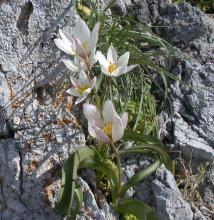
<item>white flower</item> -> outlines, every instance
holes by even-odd
[[[90,52],[94,50],[96,47],[98,41],[99,27],[99,23],[96,24],[91,33],[86,23],[81,19],[80,18],[74,28],[73,32],[73,36],[75,40],[76,46],[76,51],[77,55],[78,55],[84,59],[85,59],[89,56]]]
[[[91,51],[90,55],[87,61],[87,64],[82,58],[78,56],[75,56],[73,60],[69,59],[64,59],[62,60],[66,66],[68,68],[74,72],[80,72],[82,70],[86,71],[90,70],[93,65],[97,62],[95,54],[95,49],[92,51]]]
[[[107,75],[110,76],[114,76],[116,77],[121,75],[130,71],[138,65],[136,65],[126,66],[128,65],[129,57],[129,52],[124,53],[123,55],[118,58],[117,52],[116,52],[115,48],[111,45],[107,53],[107,60],[106,58],[99,50],[97,53],[97,58],[101,66],[102,72]]]
[[[73,36],[72,36],[68,33],[62,30],[59,30],[59,32],[61,39],[55,39],[55,44],[56,42],[57,47],[66,53],[72,55],[77,55],[83,58],[83,59],[87,59],[89,57],[90,53],[94,51],[96,49],[96,45],[98,40],[99,28],[99,23],[96,24],[91,33],[86,23],[80,18],[79,18],[73,30]]]
[[[61,30],[59,30],[59,32],[61,39],[59,38],[60,39],[55,39],[54,41],[58,48],[66,53],[70,55],[75,55],[76,53],[76,49],[75,40],[74,38],[70,36],[70,34],[65,31]]]
[[[120,117],[115,110],[114,106],[110,100],[107,100],[104,105],[102,114],[103,118],[101,117],[100,113],[96,107],[95,105],[85,103],[83,106],[83,110],[84,114],[88,121],[88,130],[90,135],[95,138],[109,144],[113,143],[119,140],[123,137],[124,131],[127,125],[128,119],[128,115],[129,114],[125,113]]]
[[[91,81],[86,74],[82,69],[81,71],[78,75],[78,78],[77,78],[73,76],[69,77],[71,78],[71,82],[73,86],[73,88],[67,90],[68,93],[78,98],[75,103],[75,105],[76,105],[86,99],[89,94],[90,94],[92,90],[95,86],[96,81],[96,77],[94,77]]]

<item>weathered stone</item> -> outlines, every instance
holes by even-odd
[[[105,220],[107,219],[116,220],[118,219],[115,215],[113,210],[108,204],[105,200],[105,198],[100,198],[99,204],[101,207],[101,209],[99,209],[97,202],[95,199],[94,195],[91,191],[88,185],[85,181],[80,178],[79,179],[80,185],[84,193],[83,192],[84,198],[84,203],[80,213],[77,217],[76,219],[78,220],[89,219]]]
[[[6,121],[7,117],[8,116],[6,116],[10,109],[9,103],[10,99],[10,89],[7,83],[6,77],[5,76],[1,71],[1,65],[0,67],[0,137],[7,137],[9,134],[9,129]]]
[[[162,166],[162,167],[157,170],[156,174],[156,178],[152,183],[152,188],[154,196],[156,207],[156,211],[158,219],[173,220],[192,220],[193,218],[193,214],[190,205],[186,202],[184,200],[179,190],[176,185],[176,183],[172,174]]]
[[[168,39],[172,42],[176,44],[180,44],[186,45],[190,42],[209,33],[209,26],[211,26],[212,25],[211,20],[209,24],[209,18],[202,12],[198,9],[192,7],[190,4],[186,3],[181,3],[183,4],[173,4],[165,5],[165,7],[162,7],[160,11],[160,15],[159,19],[158,24],[165,26],[165,27],[159,29],[161,34],[163,37]]]
[[[191,206],[194,216],[193,215],[193,220],[206,220],[206,219],[202,214],[199,209],[191,204]]]
[[[211,163],[206,173],[205,174],[203,183],[200,185],[199,190],[202,196],[203,200],[206,205],[210,210],[211,211],[209,212],[214,214],[214,164],[212,163]]]
[[[210,59],[210,54],[213,54],[213,47],[209,46],[214,44],[214,40],[211,35],[214,31],[213,18],[205,14],[198,9],[193,7],[187,3],[176,4],[172,4],[170,0],[131,0],[133,1],[125,0],[117,0],[116,6],[116,10],[124,14],[131,13],[136,17],[143,23],[155,26],[155,31],[164,38],[177,45],[178,46],[183,46],[187,47],[187,51],[192,54],[196,57],[200,57],[201,60],[205,60],[205,56]],[[204,50],[205,47],[208,50]]]
[[[76,16],[71,8],[72,2],[62,0],[55,2],[50,0],[46,1],[35,0],[29,1],[22,0],[16,1],[0,1],[0,91],[1,97],[0,101],[1,113],[1,118],[0,136],[8,137],[9,133],[5,129],[4,123],[8,125],[15,139],[2,140],[0,143],[0,159],[1,193],[4,193],[0,198],[1,207],[0,218],[4,220],[13,219],[62,219],[62,217],[57,215],[53,209],[57,199],[57,195],[60,187],[60,169],[62,164],[75,149],[82,146],[85,141],[83,133],[71,111],[73,103],[71,98],[57,92],[57,88],[63,79],[64,75],[69,73],[60,61],[62,54],[55,45],[53,40],[56,36],[59,28],[66,26],[67,30],[72,30],[74,22]]]
[[[190,205],[183,197],[178,188],[175,180],[171,172],[169,171],[162,165],[156,172],[151,175],[135,186],[133,188],[134,192],[133,195],[134,197],[143,201],[148,204],[154,208],[158,219],[164,219],[179,220],[185,219],[193,220],[193,213]],[[145,158],[141,157],[139,159],[135,159],[135,163],[132,159],[132,164],[129,168],[128,164],[124,170],[130,179],[138,170],[142,170],[152,162]],[[204,216],[198,210],[198,215]],[[133,173],[133,164],[135,164],[135,168]],[[143,165],[138,165],[143,163]],[[131,172],[128,171],[131,170]]]
[[[186,61],[182,63],[182,79],[189,87],[185,86],[181,84],[179,85],[171,86],[171,90],[170,92],[173,106],[174,110],[177,114],[177,116],[173,118],[173,124],[174,144],[183,152],[186,157],[193,157],[199,160],[207,160],[211,161],[214,157],[214,141],[213,137],[214,121],[214,108],[213,103],[214,91],[213,87],[214,79],[214,65],[210,63],[204,65],[194,62]]]
[[[64,54],[58,50],[53,41],[61,27],[71,32],[76,16],[71,7],[71,1],[62,0],[54,1],[32,0],[0,1],[0,123],[0,137],[13,139],[0,140],[0,216],[1,220],[42,219],[63,219],[53,211],[60,185],[60,167],[72,151],[83,145],[85,140],[82,130],[78,124],[80,109],[73,109],[73,99],[62,93],[58,93],[57,88],[69,73],[60,61]],[[193,86],[193,90],[181,85],[171,85],[170,94],[175,114],[172,118],[172,138],[168,145],[175,146],[181,150],[188,157],[192,156],[197,160],[213,160],[213,154],[213,81],[213,64],[202,65],[206,62],[210,62],[213,58],[213,51],[212,46],[214,42],[212,21],[205,14],[187,4],[176,5],[167,0],[119,0],[117,5],[122,13],[134,12],[134,16],[140,19],[143,23],[164,26],[155,31],[177,45],[186,47],[185,52],[196,58],[198,62],[188,61],[182,62],[174,68],[174,73],[181,78],[188,84]],[[137,197],[156,207],[156,212],[160,219],[195,219],[200,218],[204,215],[211,219],[207,207],[201,207],[199,212],[194,208],[194,216],[188,204],[183,199],[171,174],[162,167],[156,174],[151,176],[131,190],[128,195]],[[82,181],[85,190],[84,205],[77,219],[117,219],[104,197],[101,201],[97,201],[86,183]],[[136,172],[150,163],[148,159],[137,161],[133,155],[131,161],[124,166],[124,182]],[[209,205],[212,201],[212,186],[206,178],[204,193],[204,199]],[[102,0],[101,10],[107,0]],[[94,194],[100,194],[95,189]],[[75,112],[76,119],[71,112]],[[88,217],[89,210],[92,217]],[[94,181],[93,187],[97,187]]]

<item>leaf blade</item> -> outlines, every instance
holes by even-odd
[[[155,214],[153,210],[150,206],[139,200],[138,200],[131,198],[126,198],[117,206],[115,208],[116,211],[121,214],[128,214],[126,213],[132,214],[136,216],[138,220],[156,220]]]

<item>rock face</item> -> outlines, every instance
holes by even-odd
[[[188,158],[193,157],[199,161],[212,161],[214,157],[214,145],[213,138],[214,122],[213,101],[214,93],[213,84],[214,66],[213,62],[214,50],[214,25],[213,18],[209,17],[199,10],[186,3],[176,4],[171,4],[168,0],[155,1],[146,0],[140,1],[135,0],[133,1],[118,1],[116,10],[125,13],[129,13],[133,12],[135,16],[143,22],[157,27],[153,30],[165,39],[169,40],[171,43],[181,49],[183,53],[171,66],[165,65],[176,76],[185,82],[187,86],[173,82],[170,86],[169,91],[170,100],[172,105],[172,112],[165,114],[164,118],[170,122],[167,125],[168,134],[162,134],[170,139],[166,144],[172,144],[175,148],[174,150],[178,149]]]
[[[56,1],[50,0],[17,0],[2,0],[0,4],[0,219],[5,220],[13,219],[17,220],[26,219],[63,219],[62,216],[56,215],[53,209],[60,186],[60,167],[71,152],[84,144],[85,138],[77,119],[71,113],[73,102],[71,98],[59,92],[58,88],[63,81],[67,71],[60,61],[64,55],[56,47],[53,41],[57,34],[60,27],[72,31],[76,16],[71,7],[73,1],[61,0]],[[169,121],[162,131],[163,136],[167,139],[166,143],[176,150],[180,150],[188,158],[193,157],[195,161],[212,161],[214,156],[214,141],[213,137],[214,125],[214,66],[213,61],[214,49],[213,20],[188,4],[174,5],[168,0],[118,0],[115,9],[120,13],[132,13],[146,24],[165,26],[153,29],[158,34],[171,42],[176,46],[181,47],[188,57],[182,58],[171,67],[171,72],[186,82],[190,87],[175,83],[170,84],[169,92],[174,115],[169,115],[167,111],[162,115]],[[130,190],[128,194],[139,198],[155,207],[158,218],[174,220],[185,219],[203,219],[205,207],[199,210],[195,207],[189,205],[182,197],[170,172],[162,166],[155,174]],[[84,205],[77,219],[89,219],[86,211],[91,210],[91,219],[118,219],[104,198],[97,206],[94,196],[86,183],[80,179],[81,184],[85,191]],[[204,200],[212,209],[213,198],[213,178],[211,168],[201,189]],[[132,165],[128,164],[124,168],[126,179],[131,177],[143,164],[135,161]],[[147,165],[150,161],[146,160],[142,163]],[[77,116],[80,109],[75,109]],[[211,219],[210,214],[204,219]],[[104,5],[106,1],[102,1]]]
[[[172,174],[163,167],[162,167],[157,170],[156,174],[156,178],[152,183],[152,189],[155,201],[158,219],[163,219],[170,220],[175,219],[182,220],[180,219],[187,220],[192,220],[193,218],[193,213],[190,206],[187,202],[184,201],[183,197],[180,192],[176,185],[177,185]]]
[[[172,86],[170,91],[173,102],[173,108],[176,113],[176,117],[173,118],[174,136],[175,145],[184,153],[186,157],[192,157],[199,160],[212,161],[214,157],[214,138],[213,140],[214,118],[213,102],[214,92],[213,86],[214,80],[214,64],[210,63],[203,65],[197,62],[189,61],[185,61],[181,63],[181,73],[183,73],[182,80],[187,83],[190,87],[181,86]]]
[[[0,92],[1,96],[0,103],[0,136],[6,140],[0,140],[0,214],[0,218],[5,220],[12,219],[58,219],[63,218],[56,215],[52,208],[56,201],[58,192],[60,187],[60,167],[71,152],[84,144],[85,138],[81,129],[73,115],[71,113],[72,101],[63,94],[59,94],[56,89],[66,72],[65,68],[60,62],[61,54],[55,46],[53,40],[60,27],[72,28],[75,16],[71,8],[72,4],[67,1],[28,1],[21,0],[17,1],[0,1],[0,8]]]

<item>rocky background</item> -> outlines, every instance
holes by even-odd
[[[60,167],[72,151],[84,145],[85,139],[82,129],[78,122],[79,108],[74,113],[72,99],[57,91],[58,84],[52,79],[62,80],[66,69],[60,61],[64,54],[57,49],[53,41],[60,27],[72,31],[76,16],[72,9],[72,3],[67,0],[0,0],[0,220],[19,219],[53,220],[64,219],[53,211],[60,185]],[[121,14],[132,13],[144,23],[154,27],[155,32],[181,50],[186,55],[176,59],[169,65],[167,61],[162,61],[160,64],[185,81],[188,86],[174,82],[170,83],[169,92],[171,103],[171,108],[166,108],[159,117],[161,123],[160,136],[180,166],[190,166],[193,173],[184,169],[183,179],[187,181],[195,177],[196,169],[201,163],[209,162],[208,168],[203,174],[205,180],[192,200],[182,195],[177,186],[173,175],[162,166],[157,172],[128,192],[132,196],[142,199],[155,208],[159,220],[197,220],[214,218],[214,172],[213,168],[214,146],[214,19],[186,3],[176,5],[167,0],[118,0],[113,10]],[[118,219],[102,196],[100,201],[96,201],[91,189],[96,192],[96,186],[93,180],[93,173],[84,173],[79,180],[84,190],[84,205],[77,219]],[[125,174],[124,181],[131,176],[139,169],[148,165],[149,160],[141,157],[122,158],[125,163],[124,170]],[[183,165],[182,158],[190,163]],[[90,182],[90,189],[84,179]]]

